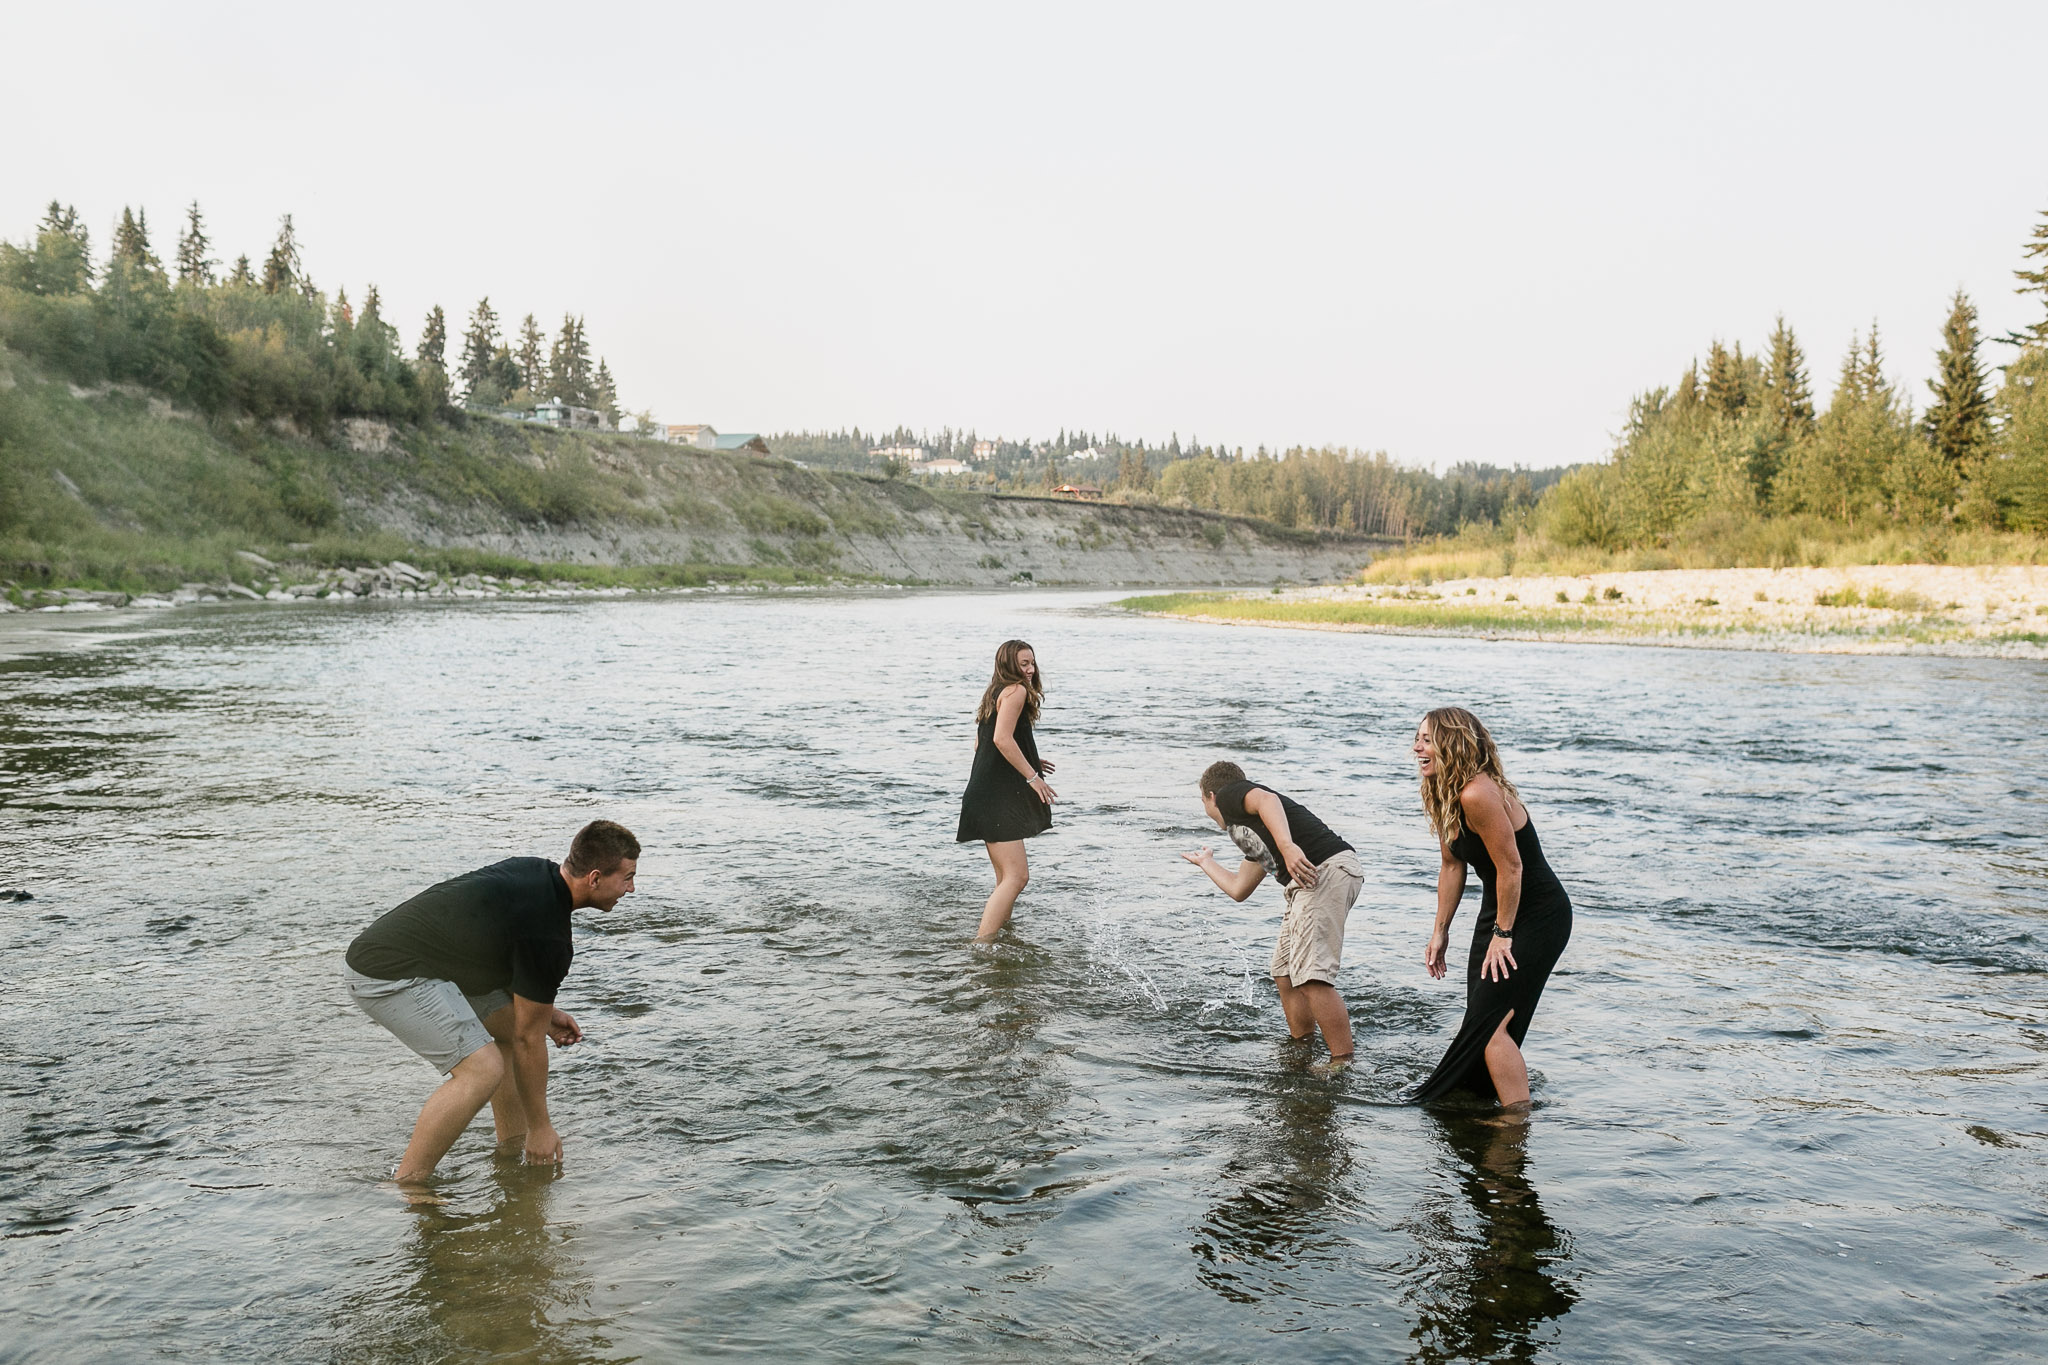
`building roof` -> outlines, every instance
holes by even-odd
[[[736,450],[749,449],[761,454],[769,453],[765,441],[756,433],[729,433],[717,435],[714,449],[722,450]]]

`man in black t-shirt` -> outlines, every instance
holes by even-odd
[[[395,1178],[407,1185],[423,1181],[488,1100],[501,1150],[521,1142],[527,1161],[556,1163],[562,1148],[547,1109],[548,1039],[565,1048],[583,1037],[574,1019],[553,1004],[573,957],[570,916],[573,909],[610,910],[633,886],[640,844],[622,825],[599,819],[579,830],[562,865],[540,858],[512,858],[439,883],[384,914],[358,936],[347,950],[346,980],[356,1004],[449,1078],[422,1109]]]
[[[1299,803],[1247,778],[1237,764],[1221,760],[1204,771],[1198,785],[1205,813],[1231,836],[1246,857],[1234,871],[1222,868],[1207,846],[1183,855],[1236,901],[1244,901],[1270,871],[1285,889],[1286,909],[1270,967],[1291,1037],[1305,1043],[1319,1027],[1329,1052],[1332,1073],[1348,1064],[1354,1050],[1347,1009],[1335,987],[1346,920],[1362,885],[1362,871],[1352,846]]]

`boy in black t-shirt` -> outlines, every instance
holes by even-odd
[[[559,1163],[562,1146],[547,1109],[548,1039],[565,1048],[583,1038],[574,1018],[553,1004],[573,958],[570,911],[582,908],[610,909],[633,888],[640,844],[623,826],[601,819],[579,830],[562,865],[540,858],[511,858],[437,884],[376,919],[347,950],[346,982],[357,1005],[448,1078],[423,1107],[395,1177],[402,1186],[422,1182],[487,1101],[492,1105],[500,1148],[519,1142],[529,1162]]]
[[[1222,868],[1207,846],[1183,855],[1236,901],[1244,901],[1270,871],[1286,890],[1286,909],[1270,967],[1291,1037],[1305,1043],[1319,1027],[1330,1054],[1331,1072],[1342,1069],[1353,1056],[1353,1043],[1346,1006],[1333,984],[1339,967],[1346,919],[1362,885],[1362,872],[1353,848],[1299,803],[1247,778],[1238,764],[1219,760],[1203,772],[1199,786],[1204,812],[1231,836],[1246,858],[1233,872]]]

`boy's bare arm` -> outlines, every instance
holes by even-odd
[[[1255,787],[1245,798],[1246,809],[1260,818],[1273,839],[1290,875],[1306,887],[1315,887],[1317,878],[1314,865],[1294,842],[1283,804],[1277,795]]]
[[[1182,854],[1183,858],[1201,868],[1214,884],[1234,900],[1241,902],[1247,898],[1265,876],[1264,865],[1249,859],[1242,861],[1234,871],[1226,870],[1214,857],[1211,849],[1206,845],[1195,851]]]

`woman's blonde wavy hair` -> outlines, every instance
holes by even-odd
[[[1420,778],[1421,802],[1434,832],[1446,846],[1456,840],[1465,830],[1459,793],[1479,774],[1489,775],[1508,797],[1520,801],[1519,792],[1503,771],[1497,745],[1483,723],[1472,712],[1460,707],[1446,707],[1430,711],[1424,719],[1430,730],[1436,758],[1434,774]]]
[[[977,724],[995,716],[1001,693],[1012,684],[1022,685],[1025,690],[1024,718],[1033,724],[1038,720],[1044,690],[1043,668],[1036,663],[1035,651],[1029,643],[1017,638],[1003,643],[997,650],[992,678],[980,701],[976,714]],[[1018,657],[1024,650],[1033,651],[1035,676],[1027,680],[1022,672]]]

